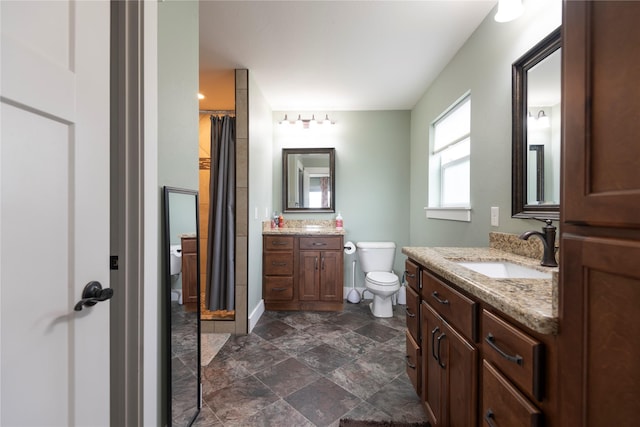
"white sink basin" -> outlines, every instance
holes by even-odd
[[[513,263],[504,261],[465,261],[463,262],[457,262],[457,264],[492,278],[509,278],[532,279],[551,279],[551,272],[545,272]]]

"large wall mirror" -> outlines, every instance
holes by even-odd
[[[283,149],[282,153],[283,175],[283,212],[335,212],[335,148],[311,148],[309,149]]]
[[[512,155],[513,159],[512,188],[512,216],[520,218],[535,218],[559,219],[560,194],[561,117],[561,31],[559,27],[514,63],[512,68],[513,88],[513,122]]]
[[[168,325],[167,329],[168,357],[167,387],[168,393],[167,412],[168,426],[190,426],[198,415],[201,406],[200,395],[201,380],[200,369],[200,308],[198,212],[198,191],[168,187],[164,187],[164,235],[165,275]],[[195,302],[191,299],[191,295],[195,295]]]

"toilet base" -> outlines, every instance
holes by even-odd
[[[384,318],[388,318],[393,317],[393,312],[392,301],[391,297],[381,297],[374,294],[373,301],[369,305],[370,309],[372,313],[375,317]]]

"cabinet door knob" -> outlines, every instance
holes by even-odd
[[[494,415],[493,411],[489,408],[486,412],[484,416],[484,418],[487,423],[490,427],[497,427],[493,420],[494,420]]]

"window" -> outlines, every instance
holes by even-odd
[[[471,143],[470,132],[470,106],[471,102],[470,95],[467,94],[448,109],[431,125],[431,138],[433,142],[430,152],[429,197],[429,206],[427,210],[427,218],[434,218],[470,221],[470,147]]]

